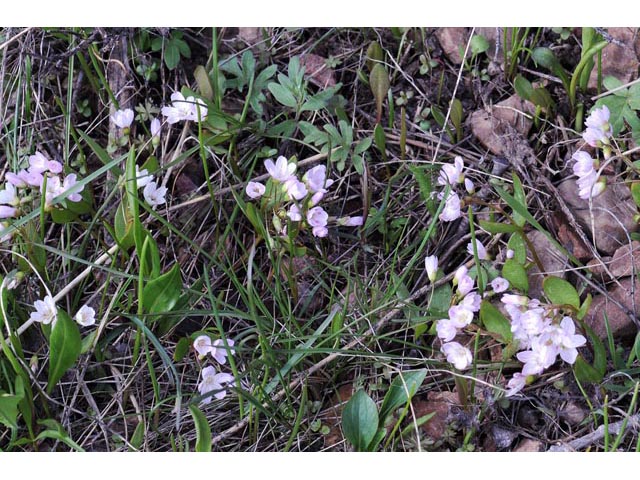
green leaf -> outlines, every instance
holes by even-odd
[[[187,354],[191,345],[190,339],[186,337],[182,337],[178,342],[175,348],[173,358],[174,362],[180,362]]]
[[[55,385],[70,368],[74,365],[80,354],[81,350],[81,337],[77,325],[64,310],[58,310],[57,315],[57,320],[51,332],[50,339],[50,359],[48,377],[47,393],[50,393]]]
[[[573,366],[574,372],[576,376],[580,383],[594,383],[596,384],[601,382],[603,378],[603,375],[599,373],[596,369],[587,362],[584,359],[580,354],[576,359],[576,360]]]
[[[117,207],[114,222],[114,226],[115,236],[118,243],[123,250],[127,250],[134,246],[135,242],[133,235],[133,219],[131,218],[129,210],[126,205],[126,201],[124,198]]]
[[[376,146],[380,152],[382,156],[383,161],[387,161],[386,148],[386,138],[383,127],[379,124],[376,124],[374,131],[374,141]]]
[[[513,187],[513,196],[517,202],[519,202],[526,210],[527,206],[526,195],[521,181],[518,176],[514,173],[512,173]],[[526,223],[526,219],[515,210],[513,213],[513,219],[517,226],[523,227]]]
[[[510,237],[507,243],[507,249],[513,250],[514,254],[513,259],[519,263],[523,265],[527,262],[527,250],[525,241],[520,233],[513,233]]]
[[[288,107],[295,108],[297,107],[297,103],[296,99],[290,90],[278,83],[273,82],[268,85],[269,91],[273,94],[274,98],[280,103]]]
[[[369,44],[366,54],[367,58],[366,64],[370,72],[371,72],[374,66],[380,62],[384,61],[384,53],[379,43],[374,41]]]
[[[441,317],[445,315],[451,305],[452,289],[449,283],[445,283],[434,290],[428,306],[428,311],[431,315]]]
[[[395,410],[401,406],[405,405],[415,394],[418,389],[422,384],[427,374],[427,369],[421,369],[412,371],[404,372],[399,373],[395,378],[386,394],[379,412],[379,416],[380,422],[384,425],[386,418]]]
[[[512,339],[511,324],[509,320],[494,306],[490,302],[483,300],[481,304],[480,313],[480,318],[485,329],[490,332],[499,335],[504,343],[509,343]]]
[[[526,294],[528,292],[529,284],[526,270],[523,265],[518,262],[514,259],[507,259],[504,264],[502,270],[502,277],[509,281],[511,287],[515,288]]]
[[[207,100],[212,101],[214,96],[213,88],[208,74],[203,66],[200,65],[195,68],[194,76],[198,85],[198,89],[201,96]]]
[[[585,299],[585,300],[582,304],[576,316],[577,320],[582,320],[586,315],[592,302],[592,295],[588,293]]]
[[[514,80],[514,88],[517,94],[524,100],[530,100],[534,89],[531,83],[525,78],[521,75],[517,75]]]
[[[212,436],[210,427],[204,414],[197,406],[191,405],[189,408],[192,418],[193,417],[196,430],[196,452],[211,452],[212,446]]]
[[[475,34],[471,39],[470,44],[471,51],[473,55],[477,55],[485,52],[489,49],[490,45],[488,41],[484,36]]]
[[[557,305],[571,305],[578,311],[580,307],[580,299],[575,287],[568,282],[558,277],[552,276],[547,276],[543,282],[543,289],[550,302]]]
[[[4,424],[7,427],[13,429],[17,429],[18,403],[21,401],[22,397],[5,393],[0,393],[0,423]]]
[[[594,108],[599,108],[606,105],[610,112],[610,117],[609,122],[613,135],[617,135],[621,132],[625,125],[624,122],[626,116],[632,114],[632,111],[628,104],[628,100],[626,97],[618,96],[614,94],[603,98],[599,99],[594,106]]]
[[[377,124],[381,120],[383,103],[387,95],[390,85],[389,76],[383,64],[378,63],[372,68],[369,80],[371,89],[376,102],[377,120]]]
[[[353,446],[358,451],[362,452],[367,451],[378,430],[379,418],[375,403],[363,390],[359,390],[351,398],[344,407],[342,415],[342,427],[345,437]]]
[[[145,312],[155,314],[165,313],[171,311],[176,304],[182,291],[182,282],[179,264],[176,263],[168,272],[149,282],[143,287],[143,308]]]
[[[46,427],[46,430],[42,431],[37,437],[36,440],[41,440],[47,438],[61,441],[69,447],[80,452],[84,452],[85,450],[75,442],[71,438],[64,428],[56,421],[52,419],[38,420],[38,424]]]
[[[166,45],[164,52],[164,57],[165,63],[168,69],[171,70],[175,69],[179,63],[180,58],[180,54],[179,50],[177,46],[174,42],[168,41]]]
[[[521,231],[521,228],[516,225],[506,223],[502,223],[490,221],[480,220],[480,227],[484,230],[491,234],[504,233],[512,233]]]

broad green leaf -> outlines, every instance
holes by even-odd
[[[81,337],[77,325],[64,310],[58,310],[57,315],[57,320],[51,332],[50,339],[50,357],[48,377],[47,393],[50,393],[55,385],[70,368],[74,365],[80,354],[81,350]]]
[[[432,315],[441,317],[446,316],[446,313],[451,305],[452,289],[449,283],[445,283],[434,290],[430,298],[430,302],[428,306],[428,312]]]
[[[288,107],[295,108],[297,107],[297,102],[294,96],[291,91],[290,91],[282,85],[278,83],[273,82],[268,85],[268,88],[278,102]]]
[[[22,398],[18,396],[5,393],[0,393],[0,423],[4,424],[7,427],[13,429],[17,429],[18,404]]]
[[[485,329],[490,332],[499,335],[502,339],[504,343],[509,343],[512,339],[511,324],[509,320],[494,306],[490,302],[483,300],[481,304],[480,313],[480,318]]]
[[[155,314],[165,313],[172,310],[179,298],[182,291],[182,282],[179,264],[176,263],[169,271],[155,279],[148,282],[143,289],[143,308],[145,312]]]
[[[423,382],[427,373],[426,369],[403,372],[398,374],[392,383],[386,395],[380,408],[379,417],[382,424],[384,424],[386,417],[399,407],[404,405],[411,399]]]
[[[517,175],[514,173],[512,174],[513,186],[513,196],[524,208],[528,208],[527,207],[526,195],[521,181]],[[526,219],[515,210],[513,213],[513,219],[517,226],[523,227],[526,223]]]
[[[596,369],[587,362],[584,359],[580,354],[576,359],[573,367],[576,378],[582,383],[593,383],[597,384],[601,382],[603,378],[603,375],[599,373]]]
[[[470,44],[471,51],[473,55],[477,55],[486,52],[489,48],[489,42],[484,36],[475,34],[471,39]]]
[[[580,307],[580,308],[576,316],[578,320],[582,320],[585,317],[589,310],[589,308],[592,302],[592,296],[591,294],[587,294],[585,300]]]
[[[504,264],[502,270],[502,277],[509,281],[511,287],[515,288],[526,294],[528,292],[529,284],[526,270],[522,264],[513,259],[507,259]]]
[[[369,44],[366,54],[367,58],[366,64],[370,72],[371,72],[374,66],[380,62],[384,61],[384,53],[379,43],[374,41]]]
[[[126,206],[126,201],[124,198],[117,207],[114,222],[114,230],[116,239],[119,245],[123,250],[127,250],[134,246],[135,242],[133,235],[133,221],[130,215],[129,210]]]
[[[568,282],[558,277],[552,276],[547,276],[543,282],[543,289],[550,302],[557,305],[570,305],[578,311],[580,307],[580,299],[575,287]]]
[[[534,89],[530,81],[525,78],[521,75],[517,75],[514,80],[514,88],[517,94],[524,100],[530,100]]]
[[[211,452],[212,444],[212,436],[210,427],[204,414],[197,406],[191,405],[189,409],[194,421],[196,432],[196,452]]]
[[[194,74],[198,87],[200,95],[210,101],[213,101],[214,93],[209,76],[205,69],[202,65],[198,65],[195,70]]]
[[[602,341],[594,331],[587,325],[583,323],[583,327],[591,344],[593,351],[593,367],[602,377],[605,374],[607,365],[607,356],[605,347]]]
[[[389,76],[383,64],[378,63],[372,68],[369,80],[371,89],[376,102],[377,119],[377,123],[380,123],[382,112],[383,103],[387,95],[390,85]]]
[[[178,46],[172,41],[168,41],[165,48],[164,53],[164,57],[165,63],[168,69],[171,70],[175,69],[179,63],[180,57],[180,52]]]
[[[374,141],[376,146],[382,155],[383,161],[387,161],[386,146],[386,138],[383,127],[379,124],[376,124],[374,131]]]
[[[379,418],[375,403],[363,390],[359,390],[351,398],[344,407],[342,415],[342,428],[346,439],[352,444],[356,451],[362,452],[367,451],[378,430],[379,422]]]

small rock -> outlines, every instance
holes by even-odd
[[[613,276],[617,278],[630,276],[640,271],[640,242],[633,240],[630,245],[628,244],[621,247],[616,250],[611,261],[609,268]]]
[[[586,417],[588,412],[582,407],[573,401],[569,401],[565,406],[559,413],[560,418],[564,420],[570,425],[574,426],[578,426]]]
[[[467,28],[461,27],[445,27],[441,28],[437,28],[435,34],[440,44],[445,55],[454,63],[460,65],[463,61],[462,54],[466,46],[468,39],[469,32]]]
[[[591,223],[591,214],[588,201],[578,197],[578,189],[575,179],[570,179],[565,181],[558,186],[558,191],[560,195],[575,215],[576,219],[582,226],[586,234],[591,235],[591,231],[595,232],[594,244],[599,251],[607,255],[611,255],[620,247],[628,243],[628,234],[637,230],[639,225],[634,219],[637,212],[636,205],[631,196],[631,192],[626,185],[610,180],[607,188],[602,194],[592,199],[593,229]]]
[[[637,28],[618,27],[616,28],[608,28],[608,33],[613,39],[625,45],[618,45],[611,43],[602,50],[602,78],[609,76],[614,76],[623,83],[629,82],[637,77],[638,69],[640,65],[637,52],[640,48],[640,39]],[[590,76],[588,86],[591,90],[597,88],[598,69],[594,67]]]
[[[634,277],[629,277],[620,281],[620,286],[614,286],[608,291],[608,295],[595,295],[588,312],[584,319],[587,325],[601,338],[607,338],[606,321],[608,321],[610,329],[614,339],[626,339],[634,336],[638,330],[636,325],[626,312],[611,301],[610,298],[614,299],[632,312],[640,312],[640,284],[636,281]]]
[[[568,260],[547,237],[547,236],[536,230],[528,233],[527,236],[534,248],[538,258],[544,268],[542,272],[535,263],[528,271],[529,277],[529,297],[534,298],[540,298],[543,293],[542,284],[545,276],[552,275],[564,278]],[[528,258],[532,258],[531,252],[528,252]]]
[[[514,143],[526,142],[525,138],[531,129],[532,121],[525,115],[532,113],[535,108],[530,102],[522,100],[519,96],[513,95],[507,99],[492,106],[488,111],[483,109],[472,112],[469,121],[472,132],[484,146],[496,155],[512,156],[517,147]]]
[[[510,447],[515,439],[518,435],[516,432],[494,425],[491,431],[493,440],[497,449],[505,449]]]
[[[514,452],[541,452],[543,449],[543,443],[537,440],[529,439],[523,439],[519,444],[517,448],[515,448]]]
[[[251,47],[263,40],[262,33],[262,27],[240,27],[238,30],[238,37],[244,41],[247,45]]]
[[[581,261],[585,261],[594,257],[588,246],[584,243],[582,239],[571,226],[565,216],[561,212],[557,211],[553,217],[555,227],[557,232],[558,241],[562,244],[565,249]]]

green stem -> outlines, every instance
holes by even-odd
[[[580,61],[576,67],[574,71],[570,82],[569,91],[569,96],[570,104],[573,109],[575,105],[577,84],[579,80],[581,72],[594,55],[599,52],[608,45],[608,41],[601,41],[589,49],[582,57]]]

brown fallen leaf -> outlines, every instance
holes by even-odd
[[[328,67],[324,57],[314,54],[308,53],[300,57],[300,63],[305,69],[305,76],[313,83],[319,87],[325,89],[336,85],[335,74],[333,69]]]

